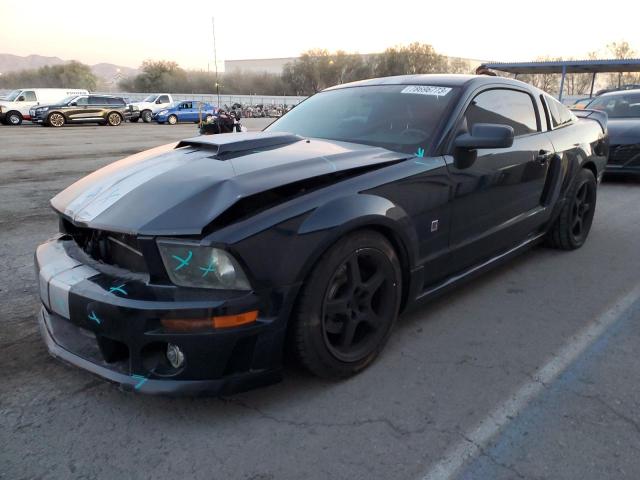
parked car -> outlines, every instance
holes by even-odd
[[[60,127],[68,123],[95,123],[113,126],[117,126],[130,117],[132,111],[121,97],[102,95],[73,95],[56,104],[31,108],[30,113],[32,122],[41,124],[45,126]]]
[[[20,125],[23,120],[31,120],[30,110],[33,106],[52,104],[58,102],[71,95],[85,95],[89,93],[86,89],[38,88],[26,88],[13,90],[2,100],[0,100],[0,122],[9,125]]]
[[[640,89],[640,84],[629,84],[625,85],[622,85],[618,87],[616,87],[598,90],[595,95],[598,96],[602,95],[606,93],[614,92],[619,91],[633,90]]]
[[[186,122],[197,123],[201,120],[208,121],[215,115],[216,108],[209,104],[197,101],[190,101],[177,102],[153,115],[153,119],[160,124],[166,123],[173,125],[182,122]]]
[[[169,94],[151,94],[142,101],[140,102],[133,102],[132,105],[138,108],[140,112],[140,116],[137,118],[132,118],[131,121],[136,122],[140,117],[146,123],[150,123],[153,119],[153,114],[168,108],[172,104],[174,103],[173,97]]]
[[[283,350],[286,346],[304,367],[321,377],[342,378],[361,372],[380,354],[400,311],[419,299],[430,298],[543,241],[564,251],[581,247],[587,239],[595,211],[597,187],[607,156],[606,115],[591,111],[589,118],[577,118],[566,107],[531,85],[497,76],[413,75],[367,80],[330,88],[309,98],[261,132],[203,135],[138,154],[94,172],[55,196],[50,203],[60,217],[60,235],[37,248],[36,263],[43,306],[39,321],[46,344],[53,355],[121,385],[126,390],[153,393],[230,393],[280,379]]]
[[[593,100],[593,97],[586,97],[577,100],[571,105],[570,106],[571,109],[580,110],[585,109],[588,104]]]
[[[634,90],[624,90],[607,93],[596,98],[585,108],[606,112],[609,119],[608,124],[610,143],[609,157],[606,169],[608,173],[640,173],[640,89]]]

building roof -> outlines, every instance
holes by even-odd
[[[515,62],[516,63],[498,62],[490,62],[483,65],[490,69],[517,74],[534,74],[557,73],[588,73],[617,72],[640,72],[640,59],[610,59],[606,60],[577,60],[555,61]]]

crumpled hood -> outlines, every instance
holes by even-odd
[[[608,128],[609,140],[611,145],[617,145],[640,144],[640,118],[609,118],[608,123]]]
[[[83,178],[54,197],[51,202],[53,208],[76,224],[97,229],[133,234],[154,235],[199,235],[202,229],[241,198],[294,182],[335,172],[370,165],[397,161],[408,156],[381,148],[343,142],[302,138],[275,132],[237,133],[198,137],[148,150],[113,163]]]

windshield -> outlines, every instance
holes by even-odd
[[[23,90],[13,90],[6,96],[6,100],[11,101],[15,101],[16,99],[22,91]]]
[[[458,92],[457,88],[420,85],[416,86],[398,85],[381,85],[344,88],[322,92],[311,97],[297,106],[266,129],[268,131],[285,131],[303,136],[351,142],[384,147],[388,149],[408,153],[415,153],[418,148],[426,149],[432,139],[448,108],[452,103]]]
[[[606,112],[610,118],[640,118],[640,92],[633,93],[623,94],[604,95],[595,99],[587,105],[587,108]]]
[[[157,99],[158,95],[149,95],[142,101],[145,102],[151,103],[153,102]]]
[[[65,105],[69,103],[79,96],[76,95],[74,95],[66,97],[59,102],[60,105]]]

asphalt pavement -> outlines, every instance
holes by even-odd
[[[362,374],[342,382],[321,381],[288,364],[283,383],[225,398],[166,398],[127,394],[89,374],[50,358],[37,330],[36,315],[39,305],[32,258],[36,246],[57,232],[57,221],[47,202],[55,193],[93,170],[134,152],[194,135],[195,125],[168,126],[129,124],[118,127],[82,126],[54,129],[32,126],[0,127],[0,364],[0,473],[2,479],[302,479],[610,479],[640,479],[640,373],[637,356],[640,333],[640,180],[605,181],[598,189],[598,205],[591,234],[583,248],[569,253],[538,247],[431,303],[424,303],[402,316],[382,356]],[[253,130],[265,122],[249,120],[244,123]]]

